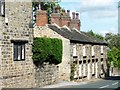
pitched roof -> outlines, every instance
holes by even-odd
[[[90,44],[88,43],[95,44],[100,44],[107,45],[107,43],[103,41],[98,39],[99,38],[95,38],[88,34],[89,33],[81,32],[80,30],[80,32],[75,29],[75,28],[68,30],[68,29],[63,27],[61,28],[60,28],[55,25],[48,25],[48,27],[59,34],[65,38],[69,39],[71,42],[77,42],[82,43],[86,43]]]

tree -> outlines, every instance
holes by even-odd
[[[107,33],[105,37],[105,39],[108,43],[108,48],[109,46],[108,53],[108,57],[109,65],[112,61],[114,65],[114,67],[119,67],[120,69],[120,34],[117,34]]]
[[[104,40],[104,37],[102,35],[95,33],[91,30],[90,31],[86,32],[92,36],[101,40]]]
[[[38,9],[40,3],[41,7],[41,10],[46,10],[48,13],[48,23],[51,23],[51,15],[53,11],[54,7],[58,7],[59,6],[61,8],[59,4],[57,3],[59,2],[52,2],[54,1],[50,2],[52,1],[47,2],[49,1],[45,2],[39,2],[35,0],[33,2],[33,6],[32,4],[33,8],[33,22],[35,25],[36,21],[36,12]]]
[[[87,33],[96,38],[99,38],[101,40],[105,40],[108,44],[108,54],[107,52],[108,56],[108,62],[110,66],[112,61],[114,66],[115,67],[119,67],[120,69],[120,34],[107,33],[104,38],[102,35],[94,33],[92,30],[89,31]]]

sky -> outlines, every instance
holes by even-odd
[[[79,16],[81,23],[81,31],[89,31],[91,30],[96,33],[103,35],[105,35],[105,33],[116,33],[114,34],[118,33],[118,1],[120,0],[61,0],[60,4],[62,8],[63,7],[66,10],[70,10],[71,12],[75,11],[73,12],[79,12]]]

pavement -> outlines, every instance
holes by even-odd
[[[68,81],[61,81],[56,84],[52,85],[48,85],[40,88],[116,88],[120,87],[120,76],[111,76],[113,77],[102,78],[94,79],[80,82]]]

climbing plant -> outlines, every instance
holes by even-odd
[[[62,59],[62,40],[61,39],[53,38],[34,38],[32,50],[33,54],[33,61],[39,63],[39,64],[43,64],[43,62],[49,62],[51,64],[57,64],[61,63]]]
[[[71,70],[70,79],[71,81],[75,79],[74,78],[76,67],[77,62],[75,61],[76,62],[72,62],[71,65]]]

